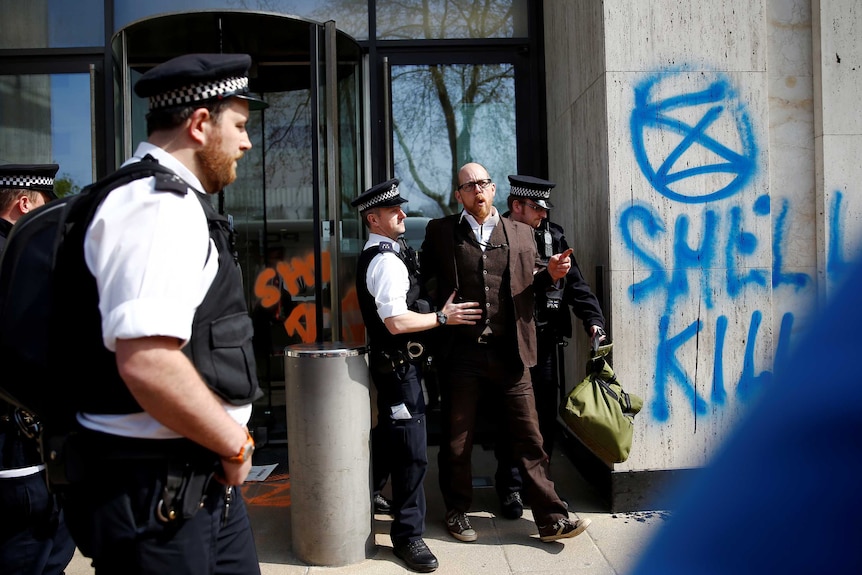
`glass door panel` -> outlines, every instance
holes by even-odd
[[[391,71],[392,125],[394,176],[401,180],[401,194],[408,199],[408,216],[423,218],[439,217],[457,211],[458,205],[454,197],[458,170],[464,163],[475,161],[484,165],[500,189],[507,185],[507,175],[517,173],[517,162],[514,64],[393,65]],[[416,248],[424,235],[424,226],[408,223],[408,239]],[[506,193],[497,193],[495,200],[498,209],[505,211]]]
[[[363,151],[367,149],[363,127],[363,81],[361,56],[358,49],[344,42],[339,42],[337,58],[337,106],[338,146],[337,150],[339,183],[337,202],[333,209],[338,221],[337,234],[339,239],[337,265],[333,270],[338,276],[338,304],[340,311],[338,319],[340,339],[349,344],[365,344],[365,328],[361,315],[355,287],[355,279],[358,256],[364,244],[363,230],[357,211],[349,203],[367,187],[364,181],[365,172],[365,159]]]
[[[239,163],[238,179],[224,192],[224,212],[233,216],[239,234],[238,243],[250,308],[255,324],[255,341],[261,352],[278,353],[288,345],[316,340],[315,301],[313,198],[314,188],[310,157],[313,141],[309,103],[310,90],[265,94],[270,107],[257,116],[248,126],[253,147]]]
[[[87,73],[66,73],[62,74],[0,75],[0,163],[55,163],[59,165],[55,186],[59,196],[76,192],[93,181],[95,172],[93,148],[93,132],[91,75]]]

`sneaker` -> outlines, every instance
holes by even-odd
[[[387,499],[380,494],[376,494],[373,498],[374,513],[392,515],[391,501]]]
[[[434,572],[438,567],[438,561],[422,539],[418,539],[402,545],[394,545],[393,549],[394,555],[403,561],[410,570],[423,573]]]
[[[552,525],[544,526],[539,526],[539,537],[541,541],[546,542],[555,541],[561,539],[574,537],[584,532],[591,523],[591,519],[580,519],[573,521],[567,518],[561,518]]]
[[[508,494],[505,498],[501,500],[501,512],[503,516],[508,519],[515,520],[521,517],[523,514],[524,505],[520,493],[516,491]]]
[[[477,535],[475,531],[472,527],[466,514],[453,510],[447,513],[446,518],[446,524],[449,531],[452,536],[461,541],[470,542],[477,540]]]

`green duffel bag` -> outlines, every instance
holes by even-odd
[[[628,458],[632,444],[634,417],[643,408],[643,399],[623,390],[605,357],[610,351],[613,344],[608,344],[592,350],[592,355],[587,365],[587,376],[571,390],[560,410],[560,414],[569,428],[579,439],[582,443],[608,464],[624,462]]]

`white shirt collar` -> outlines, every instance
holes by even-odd
[[[462,210],[461,219],[466,219],[479,243],[484,251],[486,245],[489,243],[491,234],[500,220],[500,215],[496,208],[492,206],[491,213],[482,224],[479,224],[475,218],[467,210]]]
[[[148,154],[157,160],[162,165],[172,170],[184,180],[188,184],[201,193],[206,193],[197,176],[172,154],[157,146],[148,142],[140,142],[133,157],[126,161],[123,165],[138,161]]]
[[[375,246],[381,243],[388,243],[392,244],[393,250],[396,254],[400,252],[400,246],[397,241],[385,236],[375,233],[370,233],[367,241],[365,245],[365,249],[370,247]]]

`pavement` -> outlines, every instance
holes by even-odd
[[[551,468],[557,491],[568,502],[571,516],[591,519],[592,523],[586,532],[575,538],[551,543],[541,543],[529,508],[518,521],[498,517],[499,506],[492,482],[495,467],[493,451],[476,446],[474,450],[474,501],[469,516],[479,539],[471,543],[461,542],[450,536],[443,523],[444,507],[437,483],[436,446],[428,446],[429,471],[426,480],[427,511],[425,541],[439,561],[438,575],[623,575],[630,572],[644,546],[671,515],[663,510],[611,513],[608,504],[583,478],[561,450],[555,450]],[[388,532],[391,519],[385,515],[375,515],[372,525],[377,551],[364,561],[341,567],[308,566],[294,556],[291,543],[290,490],[286,447],[268,446],[255,452],[255,465],[277,462],[279,467],[263,482],[246,483],[243,488],[253,526],[262,575],[398,575],[412,573],[393,554]],[[89,575],[94,573],[88,559],[77,553],[66,570],[66,575]]]

